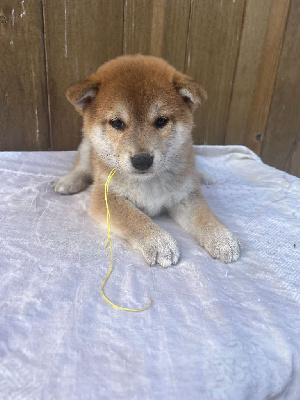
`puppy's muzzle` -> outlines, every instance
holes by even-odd
[[[144,153],[141,153],[137,154],[131,158],[131,162],[134,168],[140,171],[145,171],[149,169],[153,163],[153,158],[150,154]]]

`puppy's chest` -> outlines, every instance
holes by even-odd
[[[175,182],[166,182],[162,180],[158,180],[139,182],[135,184],[119,187],[118,194],[130,200],[135,206],[146,214],[152,217],[170,209],[171,207],[180,202],[181,199],[187,195],[191,183],[189,178],[183,183]]]
[[[127,198],[135,204],[135,206],[145,213],[150,216],[154,216],[160,214],[171,206],[173,202],[171,193],[165,190],[165,188],[160,186],[156,184],[152,184],[148,185],[147,184],[139,185],[139,186],[136,190],[132,190],[127,194]]]

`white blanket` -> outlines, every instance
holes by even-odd
[[[104,301],[100,294],[100,287],[110,265],[109,250],[103,248],[108,233],[97,226],[88,214],[91,189],[72,196],[60,196],[53,191],[52,182],[70,169],[75,157],[73,152],[0,153],[0,252],[0,399],[133,400],[174,399],[187,400],[300,399],[300,179],[265,165],[244,146],[195,147],[197,166],[214,178],[214,183],[203,187],[203,192],[215,213],[239,238],[243,245],[241,257],[237,262],[227,265],[213,259],[186,233],[166,217],[156,218],[157,222],[177,239],[182,255],[177,265],[165,270],[157,267],[148,267],[143,258],[120,239],[113,237],[114,269],[105,289],[110,300],[126,307],[136,308],[147,304],[147,295],[153,299],[153,306],[147,311],[135,313],[116,310]]]

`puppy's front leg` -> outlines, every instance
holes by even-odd
[[[217,258],[226,263],[236,261],[239,257],[241,249],[241,245],[237,238],[220,222],[209,207],[201,192],[199,191],[193,193],[186,199],[170,210],[171,217],[182,227],[196,238],[202,247],[204,247],[210,254],[213,258]]]
[[[93,181],[91,168],[90,161],[90,143],[87,137],[83,137],[82,141],[78,149],[76,161],[72,171],[58,179],[54,186],[56,192],[60,194],[66,194],[64,195],[74,194],[86,189]]]
[[[133,248],[140,251],[151,266],[157,263],[166,268],[172,264],[176,264],[180,256],[177,244],[170,234],[162,229],[156,224],[145,214],[134,206],[133,203],[126,199],[117,195],[110,188],[108,196],[108,202],[111,218],[112,230],[129,242]],[[96,182],[92,193],[91,202],[91,213],[95,220],[102,225],[106,225],[106,207],[104,199],[104,185]]]

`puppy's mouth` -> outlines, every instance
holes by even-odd
[[[154,173],[153,169],[147,169],[149,170],[141,171],[137,170],[133,170],[132,173],[134,176],[141,177],[141,178],[144,177],[150,177],[154,175]]]

